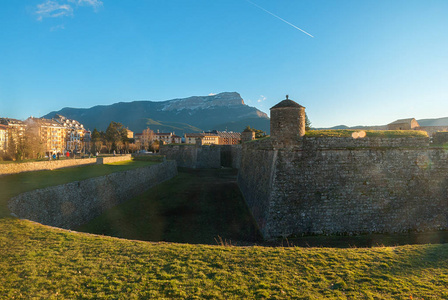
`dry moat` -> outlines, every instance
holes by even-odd
[[[228,168],[218,169],[196,169],[180,168],[178,176],[155,187],[135,198],[111,209],[104,214],[76,230],[137,240],[209,244],[216,245],[222,242],[234,245],[295,246],[354,247],[367,247],[383,245],[421,244],[428,243],[448,243],[448,232],[444,231],[419,233],[413,232],[398,234],[371,234],[351,236],[334,235],[328,236],[308,236],[291,238],[272,242],[263,242],[260,234],[247,208],[236,182],[237,170]]]

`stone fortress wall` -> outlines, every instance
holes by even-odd
[[[177,169],[175,161],[167,161],[162,163],[132,170],[114,173],[108,175],[32,191],[24,193],[10,199],[9,204],[10,211],[19,217],[29,219],[47,225],[59,227],[67,229],[73,229],[100,215],[108,209],[120,203],[128,200],[140,194],[154,186],[177,175]]]
[[[441,147],[430,147],[429,138],[410,137],[406,138],[348,138],[328,137],[318,138],[300,137],[294,140],[281,141],[280,135],[266,140],[243,143],[241,166],[239,170],[238,183],[249,208],[255,219],[265,239],[312,234],[336,234],[383,233],[448,229],[448,151]],[[271,120],[271,122],[296,122],[288,119],[279,120]]]
[[[18,174],[17,173],[34,171],[51,170],[62,168],[93,164],[104,164],[122,161],[127,161],[132,159],[130,154],[128,155],[123,155],[112,157],[84,158],[86,159],[68,159],[54,160],[34,162],[18,163],[10,163],[0,164],[0,175]]]
[[[226,167],[239,168],[241,160],[241,145],[172,145],[168,144],[160,147],[159,155],[163,155],[170,160],[175,160],[179,167],[194,168],[217,168]]]
[[[422,126],[415,128],[415,130],[419,130],[426,131],[430,137],[434,137],[434,135],[440,132],[447,132],[448,130],[448,126]]]

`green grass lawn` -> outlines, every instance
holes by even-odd
[[[28,221],[6,218],[2,218],[0,225],[0,299],[264,299],[323,299],[327,298],[350,299],[448,299],[448,244],[366,248],[328,248],[234,247],[144,242],[78,233],[45,226]]]
[[[94,177],[103,176],[111,173],[133,169],[153,164],[152,162],[138,161],[127,161],[101,165],[93,165],[65,168],[48,171],[44,171],[28,172],[4,176],[0,176],[0,217],[4,217],[9,215],[9,211],[7,208],[7,203],[10,198],[24,192],[50,186],[58,185],[76,181],[83,180]]]
[[[78,229],[79,231],[140,240],[216,244],[215,239],[221,238],[235,244],[260,241],[261,238],[237,185],[236,181],[237,169],[220,169],[198,170],[180,168],[178,176],[155,187],[142,194],[107,211],[107,212]]]
[[[6,217],[6,199],[22,191],[83,179],[147,165],[149,162],[122,162],[117,164],[79,167],[60,170],[25,173],[0,177],[0,199],[3,215],[0,219],[0,299],[323,299],[327,298],[350,299],[448,299],[448,244],[363,248],[244,247],[191,244],[159,243],[120,239],[53,228],[29,221]],[[181,169],[178,176],[115,208],[87,225],[93,231],[136,239],[188,241],[192,243],[209,243],[218,234],[234,241],[256,236],[255,229],[242,202],[239,194],[235,194],[235,170],[193,170]]]

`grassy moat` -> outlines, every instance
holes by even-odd
[[[87,178],[138,166],[144,162],[135,162],[97,168],[83,167],[6,176],[0,178],[1,211],[0,228],[0,299],[247,299],[320,299],[329,298],[352,299],[448,299],[448,244],[431,244],[365,248],[359,246],[404,244],[412,242],[446,242],[443,233],[432,234],[343,237],[308,237],[282,242],[292,247],[271,247],[282,243],[263,245],[236,186],[234,170],[195,170],[181,169],[178,176],[111,210],[80,228],[87,231],[127,238],[123,239],[59,229],[24,220],[6,217],[5,200],[20,191]],[[221,246],[218,234],[223,240],[223,244],[264,246]]]
[[[237,169],[218,169],[199,170],[180,168],[178,176],[151,189],[139,196],[115,207],[78,229],[80,231],[138,240],[189,243],[215,244],[220,237],[237,245],[261,241],[261,237],[258,233],[256,226],[245,204],[236,182]]]

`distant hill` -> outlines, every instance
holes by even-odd
[[[423,119],[417,120],[420,126],[448,126],[448,117],[443,117],[445,118],[429,119]]]
[[[240,95],[235,92],[226,92],[210,96],[195,96],[187,98],[156,102],[148,101],[122,102],[104,106],[96,106],[89,108],[66,108],[46,114],[43,118],[52,118],[56,113],[83,123],[86,128],[92,130],[96,128],[100,130],[105,130],[111,121],[119,122],[134,132],[141,132],[148,127],[155,131],[166,132],[174,132],[179,135],[190,132],[197,132],[211,130],[224,130],[240,132],[248,125],[255,128],[263,130],[269,133],[270,126],[268,116],[256,108],[246,105]]]
[[[345,125],[338,125],[333,127],[327,128],[312,128],[316,130],[327,129],[353,129],[374,130],[387,130],[387,123],[386,125],[370,126],[364,126],[362,125],[349,127]],[[448,117],[443,117],[445,118],[427,119],[423,119],[417,120],[420,126],[448,126]],[[391,122],[395,121],[396,120],[391,120]]]
[[[371,130],[387,130],[387,125],[371,126],[365,126],[361,125],[349,127],[345,125],[338,125],[328,128],[312,128],[315,130],[334,129],[334,130],[339,129],[354,129]]]

